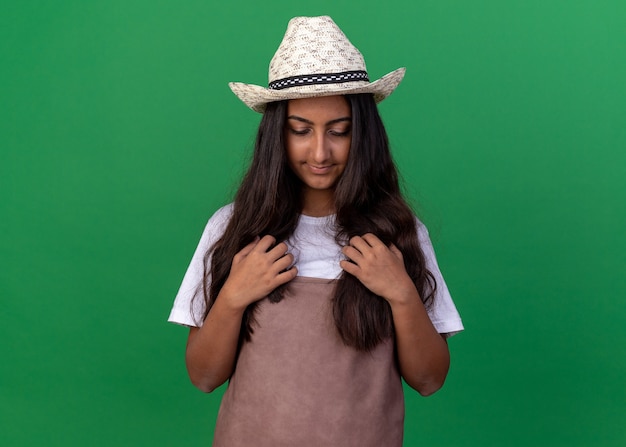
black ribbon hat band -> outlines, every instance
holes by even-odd
[[[359,81],[363,81],[370,82],[366,71],[362,71],[350,71],[338,73],[299,75],[280,79],[269,83],[268,88],[272,90],[280,90],[292,87],[309,85],[332,84]]]

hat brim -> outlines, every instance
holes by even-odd
[[[263,113],[267,103],[276,101],[314,97],[366,93],[372,93],[377,103],[389,96],[403,79],[406,69],[403,67],[391,72],[371,83],[366,81],[299,86],[280,90],[273,90],[256,85],[237,82],[230,82],[229,86],[235,95],[250,108],[256,112]]]

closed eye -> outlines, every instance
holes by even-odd
[[[300,136],[307,135],[310,131],[310,129],[302,129],[302,130],[291,128],[288,129],[291,134]]]
[[[335,130],[333,129],[329,130],[329,133],[333,136],[341,137],[345,137],[349,135],[351,131],[351,128],[349,127],[345,130]]]

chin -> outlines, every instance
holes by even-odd
[[[306,182],[305,184],[309,189],[317,191],[323,191],[334,190],[334,189],[336,182],[330,181],[326,181],[328,182]]]

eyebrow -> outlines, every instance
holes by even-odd
[[[289,120],[294,120],[306,123],[312,125],[315,124],[311,121],[302,117],[295,115],[291,115],[286,118]],[[342,117],[331,120],[324,124],[327,125],[332,125],[338,123],[338,122],[351,121],[351,117]]]

